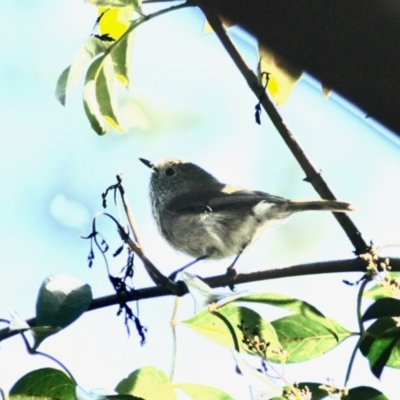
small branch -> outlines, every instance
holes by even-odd
[[[134,219],[133,214],[128,201],[126,197],[124,189],[121,187],[119,190],[127,219],[133,235],[135,240],[138,245],[142,250],[143,252],[143,247],[139,236],[137,228],[136,230],[136,225]]]
[[[131,250],[137,254],[143,263],[145,268],[153,282],[166,288],[173,293],[179,296],[180,290],[178,285],[172,280],[162,274],[155,266],[145,255],[142,250],[125,232],[121,226],[119,228],[122,239],[126,241]]]
[[[285,268],[264,270],[248,273],[238,274],[235,279],[225,274],[202,279],[212,288],[220,287],[224,287],[265,280],[274,279],[297,276],[315,275],[319,274],[336,273],[356,272],[365,273],[366,267],[365,261],[359,258],[345,260],[331,261],[298,265]],[[162,286],[157,286],[135,290],[134,292],[126,293],[125,301],[135,301],[153,298],[175,295],[182,296],[189,292],[183,282],[178,282],[176,285],[176,292],[173,292],[166,287]],[[91,311],[119,304],[120,298],[114,294],[94,299],[91,303],[87,311]],[[0,330],[0,341],[16,335],[20,332],[10,330],[7,328]],[[400,258],[392,258],[390,261],[391,271],[400,271]],[[37,324],[34,318],[33,318],[26,321],[29,326],[33,327]],[[382,262],[385,258],[380,258],[377,262]]]
[[[321,198],[334,200],[336,199],[332,192],[320,174],[312,164],[303,151],[292,133],[287,127],[273,104],[268,97],[253,71],[245,63],[240,54],[230,39],[219,17],[215,11],[212,0],[198,0],[197,4],[204,14],[215,33],[245,79],[249,87],[260,101],[267,114],[305,173],[307,182],[310,182]],[[334,216],[341,226],[354,246],[356,254],[362,254],[367,252],[369,247],[364,240],[355,225],[346,213],[334,213]]]
[[[362,304],[362,300],[365,289],[368,283],[371,282],[371,278],[367,276],[365,276],[363,281],[361,283],[357,297],[357,319],[359,327],[361,338],[364,338],[365,334],[365,330],[364,325],[362,321],[362,310],[361,308]]]

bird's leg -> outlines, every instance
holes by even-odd
[[[236,278],[237,274],[237,272],[235,268],[235,265],[239,258],[243,252],[243,250],[241,250],[236,256],[235,258],[229,267],[227,268],[226,275],[233,278]]]
[[[246,243],[239,252],[229,267],[227,268],[226,275],[235,279],[237,275],[237,272],[235,268],[235,265],[241,255],[249,243]]]
[[[193,261],[189,263],[182,267],[170,274],[168,278],[174,281],[178,273],[182,272],[183,271],[189,267],[193,265],[199,261],[203,260],[209,257],[211,255],[209,254],[205,254],[197,258]]]

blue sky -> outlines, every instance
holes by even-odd
[[[187,256],[177,253],[160,237],[152,220],[148,199],[149,172],[138,160],[139,156],[155,161],[168,157],[184,158],[197,163],[223,181],[254,188],[289,198],[319,198],[311,186],[301,180],[305,176],[264,113],[261,126],[254,123],[255,99],[238,71],[213,34],[203,34],[204,19],[197,9],[187,9],[155,19],[141,26],[134,41],[131,91],[119,90],[124,132],[99,137],[91,130],[84,114],[81,97],[82,79],[63,108],[54,98],[57,77],[72,60],[79,47],[90,34],[96,15],[94,8],[78,0],[41,0],[27,4],[5,1],[2,7],[1,44],[0,103],[2,112],[0,158],[3,191],[0,197],[2,258],[0,317],[8,318],[8,309],[16,310],[24,319],[34,316],[36,293],[43,279],[50,274],[68,273],[90,284],[96,297],[112,293],[99,256],[93,268],[88,270],[86,260],[90,245],[79,237],[90,232],[91,217],[101,210],[101,194],[119,172],[123,172],[125,186],[148,257],[166,274],[190,260]],[[334,93],[324,101],[318,81],[306,76],[298,84],[289,102],[279,110],[318,170],[319,169],[338,199],[353,203],[358,209],[351,216],[366,240],[372,239],[377,246],[399,241],[400,193],[393,190],[393,183],[400,181],[399,144],[391,133]],[[148,328],[147,345],[142,348],[134,333],[128,340],[122,319],[115,318],[116,307],[89,313],[64,331],[43,343],[41,350],[59,358],[74,374],[81,385],[88,389],[100,386],[110,392],[120,380],[136,368],[150,364],[169,371],[171,355],[171,336],[169,324],[173,303],[172,298],[143,301],[140,305],[140,319]],[[262,237],[239,261],[239,271],[281,267],[309,262],[352,257],[352,246],[330,213],[303,213]],[[178,328],[178,358],[175,382],[197,382],[216,386],[241,399],[249,395],[246,386],[235,374],[230,353],[183,327]],[[355,306],[356,288],[345,286],[341,279],[356,280],[360,274],[336,275],[282,279],[249,285],[250,290],[282,293],[308,301],[349,329],[356,329]],[[341,385],[354,340],[350,339],[336,349],[316,361],[285,367],[287,379],[323,381],[329,377]],[[2,342],[0,357],[0,380],[7,389],[21,376],[32,369],[52,365],[47,360],[27,355],[18,337]],[[371,385],[394,397],[396,371],[385,369],[380,383],[370,375],[366,360],[359,356],[350,386]],[[233,28],[231,34],[249,64],[255,68],[257,57],[254,39]],[[205,276],[223,273],[230,261],[197,264],[191,272]],[[118,237],[109,222],[103,222],[100,227],[112,246],[118,246]],[[180,319],[188,318],[193,311],[192,299],[186,297],[181,302]],[[152,285],[137,261],[136,288]],[[277,318],[276,312],[271,310],[264,316],[268,319]],[[122,266],[113,261],[114,271]],[[395,248],[390,254],[400,255]]]

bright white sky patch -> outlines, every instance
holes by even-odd
[[[125,129],[132,129],[137,128],[143,131],[150,131],[150,124],[148,119],[142,109],[137,105],[131,102],[127,102],[126,104],[121,107],[120,113],[122,124]]]
[[[64,225],[75,229],[80,230],[89,222],[90,218],[88,210],[81,204],[79,202],[69,199],[65,196],[61,194],[57,194],[53,199],[50,204],[50,214],[60,223]]]

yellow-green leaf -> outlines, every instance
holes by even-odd
[[[72,64],[63,71],[57,82],[55,96],[62,105],[65,105],[67,96],[72,88],[76,83],[80,76],[94,58],[105,51],[109,45],[108,43],[102,41],[95,37],[90,37],[84,44],[76,55]]]
[[[243,333],[239,326],[245,326],[249,333],[252,333],[257,325],[258,329],[258,336],[269,344],[267,355],[272,355],[274,351],[278,351],[281,348],[275,331],[271,324],[254,311],[248,308],[229,304],[218,310],[219,314],[228,321],[232,328],[242,350],[254,355],[242,342],[243,337]],[[195,315],[191,318],[182,322],[200,334],[211,340],[229,348],[234,348],[234,341],[232,333],[227,325],[223,320],[207,310],[203,310]]]
[[[104,134],[108,131],[110,126],[118,130],[121,130],[116,114],[116,97],[114,91],[114,75],[112,62],[109,56],[105,55],[95,60],[89,68],[86,76],[86,80],[83,91],[84,108],[93,129],[100,135]]]
[[[176,396],[171,382],[167,375],[161,370],[159,370],[151,366],[145,366],[133,372],[119,383],[115,389],[116,392],[120,394],[130,394],[148,400],[175,400]]]

